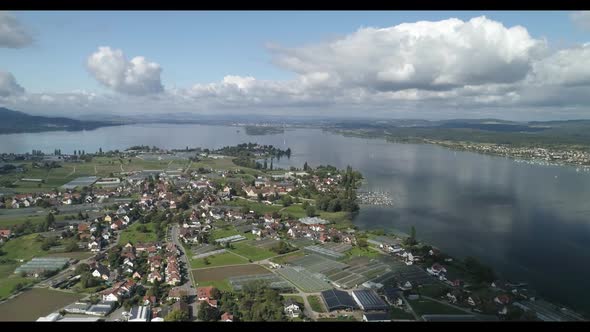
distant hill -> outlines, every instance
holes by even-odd
[[[83,121],[61,117],[56,117],[34,116],[21,112],[0,107],[0,134],[20,133],[31,132],[54,131],[65,130],[70,131],[95,129],[99,127],[117,125],[116,123],[101,121]]]

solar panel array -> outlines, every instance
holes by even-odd
[[[340,310],[345,309],[353,309],[358,308],[354,300],[347,292],[334,289],[330,289],[322,292],[321,294],[328,309],[328,311]]]

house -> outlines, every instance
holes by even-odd
[[[113,230],[121,230],[123,228],[123,224],[122,220],[118,219],[111,223],[110,228]]]
[[[231,314],[227,312],[224,312],[221,316],[220,322],[233,322],[234,316]]]
[[[438,276],[442,273],[446,273],[447,272],[445,268],[441,265],[437,263],[435,263],[429,268],[427,268],[427,272],[432,275],[434,276]]]
[[[157,301],[155,296],[154,295],[150,296],[145,295],[143,298],[143,304],[146,305],[155,305]]]
[[[363,314],[363,318],[362,321],[365,322],[390,322],[391,320],[387,312],[367,312]]]
[[[85,223],[81,223],[79,224],[78,225],[78,231],[79,233],[83,233],[89,231],[90,227],[89,224]]]
[[[93,252],[98,252],[100,251],[102,247],[101,245],[102,241],[100,239],[92,241],[88,245],[88,249],[92,251]]]
[[[153,271],[148,275],[147,279],[150,283],[154,283],[157,279],[160,283],[163,279],[163,278],[161,274],[157,271]]]
[[[494,298],[494,302],[500,305],[505,305],[510,303],[510,298],[508,295],[502,294],[504,295],[500,295]]]
[[[299,306],[293,299],[290,298],[285,301],[284,306],[284,311],[287,316],[292,318],[296,318],[300,316],[301,312],[301,308]]]
[[[211,298],[213,288],[212,286],[209,286],[205,287],[198,287],[197,290],[197,298],[199,301],[203,301],[208,299]]]
[[[110,272],[108,268],[106,266],[99,264],[98,263],[95,269],[92,273],[93,276],[97,278],[100,278],[104,280],[108,280],[110,276]]]
[[[9,238],[11,235],[11,230],[9,229],[0,229],[0,238]]]
[[[132,278],[137,279],[141,279],[142,277],[142,276],[139,272],[135,271],[132,276]]]
[[[106,222],[110,222],[109,223],[112,221],[112,217],[110,215],[106,215],[104,218],[105,223]]]

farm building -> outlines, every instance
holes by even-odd
[[[371,290],[356,290],[352,292],[352,296],[360,308],[366,311],[374,311],[387,310],[388,306],[375,291]]]
[[[321,292],[322,297],[328,310],[328,311],[341,310],[353,310],[357,308],[355,302],[351,296],[347,292],[333,289]]]

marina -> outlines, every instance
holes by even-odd
[[[359,204],[367,205],[388,206],[393,206],[394,202],[392,198],[390,193],[385,192],[363,191],[357,191],[357,197],[359,201]]]

